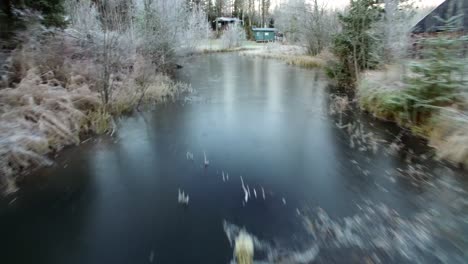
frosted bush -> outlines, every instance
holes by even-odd
[[[396,61],[404,60],[408,54],[407,53],[410,41],[410,32],[415,23],[413,20],[417,10],[414,6],[415,1],[384,0],[383,4],[385,11],[379,20],[375,24],[373,29],[378,37],[380,46],[377,50],[379,51],[378,56],[387,63],[392,63]]]
[[[96,6],[88,1],[70,1],[70,9],[75,10],[69,21],[70,25],[66,31],[47,31],[33,23],[23,36],[24,42],[22,47],[13,52],[10,69],[13,76],[6,84],[12,86],[0,90],[0,190],[7,193],[16,191],[15,183],[18,176],[35,168],[51,164],[49,156],[66,146],[80,143],[80,136],[87,133],[103,133],[108,131],[113,123],[113,116],[134,109],[140,101],[149,102],[162,101],[190,91],[190,86],[174,82],[157,67],[163,65],[166,54],[162,53],[161,57],[148,57],[141,48],[149,43],[144,37],[150,34],[138,35],[128,18],[111,11],[105,13],[106,23],[111,23],[113,28],[103,25],[97,16],[101,15]],[[170,45],[167,50],[174,50]],[[120,4],[125,2],[111,1]]]
[[[9,88],[0,90],[0,143],[0,178],[4,190],[12,189],[11,185],[12,179],[25,170],[36,167],[50,164],[50,160],[45,155],[53,151],[57,151],[70,144],[79,144],[79,133],[88,129],[86,119],[86,112],[99,104],[97,96],[90,92],[83,92],[78,89],[71,91],[67,90],[63,87],[51,85],[47,82],[54,79],[53,73],[39,75],[36,69],[31,69],[15,89]]]
[[[70,16],[69,22],[73,26],[67,31],[71,31],[72,34],[79,34],[75,37],[79,37],[83,41],[92,41],[91,37],[99,32],[100,30],[99,12],[94,4],[92,4],[90,0],[84,0],[80,1],[68,1],[67,5],[67,12]]]
[[[243,44],[241,43],[246,40],[246,37],[244,29],[240,26],[236,25],[234,25],[227,27],[227,28],[223,33],[221,37],[222,47],[225,49],[229,49],[239,47]]]
[[[298,0],[291,0],[286,3],[280,4],[275,10],[273,15],[275,19],[275,27],[284,33],[288,42],[302,45],[307,48],[307,52],[311,55],[316,55],[331,45],[333,35],[339,31],[339,26],[337,12],[328,7],[326,1],[310,0],[312,1]]]
[[[203,9],[199,8],[195,8],[191,11],[188,11],[188,15],[186,27],[185,27],[183,36],[179,36],[190,41],[183,41],[179,52],[192,52],[205,40],[209,38],[211,32],[206,13]]]

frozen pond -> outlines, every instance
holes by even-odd
[[[255,260],[259,262],[294,263],[466,263],[468,248],[468,202],[466,173],[450,169],[433,160],[431,152],[418,140],[406,136],[394,126],[382,123],[353,111],[330,115],[331,96],[323,73],[288,66],[277,61],[228,54],[193,57],[178,74],[179,80],[191,83],[196,92],[185,100],[159,105],[152,111],[123,118],[114,137],[99,137],[60,153],[56,165],[38,172],[23,183],[19,192],[0,201],[1,263],[228,263],[234,258],[231,240],[243,226],[256,240]],[[188,205],[178,204],[178,189],[189,195]]]

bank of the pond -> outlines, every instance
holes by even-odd
[[[207,40],[200,42],[192,53],[195,54],[204,54],[221,53],[240,52],[244,51],[251,50],[261,49],[263,45],[262,43],[257,43],[253,41],[239,41],[238,45],[235,45],[230,47],[220,39],[207,39]]]
[[[438,112],[417,125],[413,123],[404,121],[401,117],[401,109],[397,109],[395,102],[406,96],[401,92],[405,87],[400,66],[391,65],[384,70],[366,72],[357,86],[357,99],[362,109],[383,120],[395,122],[401,127],[409,129],[414,134],[428,140],[430,146],[434,147],[437,151],[439,158],[447,160],[453,163],[468,166],[468,134],[464,131],[468,131],[468,115],[459,109],[466,108],[466,104],[441,108]],[[249,41],[242,43],[241,47],[223,49],[220,42],[215,41],[203,49],[203,53],[213,53],[236,52],[243,56],[247,56],[273,59],[282,61],[289,65],[312,69],[317,68],[322,68],[334,57],[326,51],[316,56],[308,56],[304,47],[274,43],[261,44]],[[465,96],[462,102],[468,102]]]
[[[114,118],[129,112],[142,105],[155,103],[175,98],[180,94],[191,90],[190,86],[172,80],[168,75],[152,72],[144,68],[146,64],[138,57],[126,68],[115,69],[106,76],[100,76],[102,65],[92,59],[87,51],[74,39],[58,31],[54,36],[45,36],[42,43],[32,38],[8,54],[3,68],[7,71],[2,77],[0,89],[0,193],[11,193],[17,191],[16,180],[34,169],[52,164],[53,157],[66,146],[81,144],[83,139],[95,134],[112,133],[115,125]],[[107,96],[107,102],[103,99]]]
[[[412,113],[407,109],[403,107],[402,100],[408,99],[407,85],[404,81],[403,71],[400,66],[393,65],[379,71],[369,71],[363,74],[362,78],[357,86],[357,97],[360,107],[374,116],[380,119],[397,123],[400,126],[408,129],[414,134],[427,139],[430,146],[434,147],[439,158],[447,160],[453,163],[468,166],[468,115],[466,111],[467,101],[466,93],[461,93],[458,100],[449,106],[439,107],[432,113],[418,118],[417,123],[411,120]]]
[[[279,60],[284,62],[289,65],[298,66],[304,68],[312,69],[317,68],[322,68],[325,64],[327,60],[331,55],[327,51],[315,56],[308,55],[305,48],[300,46],[292,45],[287,45],[276,43],[269,43],[259,48],[247,50],[240,53],[241,55],[273,59]]]
[[[405,87],[400,67],[394,65],[380,71],[369,71],[365,73],[357,86],[357,91],[356,95],[361,109],[370,113],[377,118],[382,120],[394,122],[403,128],[408,129],[415,135],[425,138],[430,146],[435,148],[438,157],[458,165],[468,166],[468,115],[465,111],[459,109],[466,109],[468,100],[466,94],[462,96],[461,104],[441,108],[433,115],[417,125],[409,122],[405,122],[401,117],[401,109],[396,109],[395,104],[395,100],[399,100],[405,96],[402,91]],[[281,60],[287,64],[311,69],[316,68],[323,68],[333,55],[324,52],[316,56],[307,55],[304,48],[298,46],[275,44],[267,44],[265,46],[240,52],[241,55]]]
[[[357,99],[362,109],[382,120],[394,122],[400,126],[410,130],[414,134],[428,140],[429,145],[435,148],[439,157],[453,163],[468,166],[468,126],[468,114],[460,109],[465,109],[468,101],[467,96],[463,96],[462,105],[456,105],[441,108],[438,112],[417,125],[413,123],[405,121],[401,118],[401,109],[397,109],[395,102],[406,96],[402,92],[405,87],[400,66],[393,65],[381,71],[369,71],[365,73],[357,86]],[[280,44],[279,43],[251,44],[255,42],[247,42],[236,48],[223,49],[213,44],[210,49],[204,49],[205,53],[237,52],[241,55],[279,60],[291,65],[311,69],[325,67],[326,63],[334,56],[325,51],[316,56],[307,55],[305,48],[300,46]]]
[[[197,54],[225,53],[236,52],[243,56],[247,56],[265,58],[279,60],[284,62],[289,65],[298,66],[304,68],[314,69],[315,68],[322,68],[331,55],[327,52],[323,52],[317,56],[308,55],[306,49],[301,46],[275,42],[277,43],[260,43],[252,41],[241,41],[239,46],[235,47],[225,47],[220,39],[210,39],[199,45],[194,53]]]

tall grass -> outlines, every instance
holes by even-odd
[[[242,42],[246,40],[246,35],[244,29],[239,25],[234,25],[228,26],[226,30],[224,30],[221,36],[221,41],[223,49],[228,49],[239,48],[242,44]]]
[[[111,66],[107,81],[112,87],[112,92],[108,96],[108,100],[103,100],[103,94],[99,84],[102,80],[100,55],[86,43],[75,35],[70,35],[70,31],[56,31],[44,30],[33,25],[24,37],[25,41],[23,45],[13,52],[11,60],[11,77],[0,90],[0,187],[5,193],[14,192],[16,179],[25,173],[39,167],[51,164],[50,156],[67,146],[79,144],[83,135],[91,133],[108,133],[113,125],[113,116],[133,110],[140,100],[144,103],[156,102],[174,98],[186,91],[190,91],[190,86],[175,82],[160,72],[152,71],[151,78],[145,79],[142,85],[139,71],[134,70],[139,62],[137,56],[130,57],[122,64]],[[145,93],[140,89],[145,86]]]
[[[365,109],[377,117],[381,119],[395,121],[400,124],[403,124],[404,120],[402,116],[401,116],[405,109],[402,106],[402,94],[405,87],[402,76],[402,68],[396,65],[392,65],[381,71],[369,71],[364,74],[357,88],[357,94],[361,108]]]
[[[437,154],[439,158],[448,160],[457,164],[462,164],[468,169],[468,114],[448,109],[443,109],[434,119],[434,123],[436,124],[432,129],[429,138],[430,144],[438,150]]]
[[[80,133],[87,131],[90,127],[86,123],[86,111],[80,107],[89,106],[96,106],[100,104],[99,99],[90,92],[83,92],[79,90],[68,91],[63,86],[50,85],[50,80],[54,80],[54,74],[41,75],[36,68],[31,68],[16,88],[8,88],[0,90],[0,165],[1,183],[6,191],[11,190],[12,179],[28,169],[50,164],[50,160],[45,155],[49,153],[58,151],[68,145],[80,143]]]
[[[258,57],[264,58],[275,59],[285,62],[286,64],[310,69],[316,68],[320,68],[324,66],[330,55],[325,51],[320,54],[316,56],[311,56],[306,54],[306,51],[302,47],[286,45],[274,44],[268,44],[267,46],[260,48],[242,52],[242,55]]]
[[[409,128],[416,134],[428,139],[430,145],[436,148],[438,157],[459,164],[468,165],[468,116],[466,113],[467,98],[463,96],[463,93],[458,93],[457,98],[453,98],[451,92],[447,93],[437,93],[436,87],[431,90],[434,97],[437,101],[432,100],[423,100],[425,95],[418,95],[416,92],[420,90],[408,86],[405,75],[417,76],[410,72],[405,74],[404,67],[392,65],[381,71],[372,71],[366,72],[358,86],[358,98],[361,108],[371,113],[378,118],[396,122],[400,125]],[[425,115],[418,114],[417,110],[411,105],[420,100],[431,104],[423,106],[431,111],[429,112],[423,112]],[[439,100],[441,98],[448,98],[449,100]],[[457,89],[461,89],[464,87],[459,85]],[[407,101],[409,97],[413,101]]]

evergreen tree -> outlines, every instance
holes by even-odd
[[[412,64],[411,69],[412,75],[406,79],[407,87],[404,92],[401,108],[407,110],[402,113],[402,118],[414,123],[418,124],[426,120],[435,111],[440,107],[450,105],[457,101],[462,90],[466,88],[467,83],[465,77],[464,48],[467,42],[467,36],[458,36],[460,22],[462,17],[458,15],[443,22],[447,25],[441,28],[441,32],[437,33],[437,36],[421,39],[420,44],[423,48],[422,53],[423,58]]]
[[[25,0],[24,2],[25,6],[31,8],[35,9],[39,11],[43,14],[44,18],[43,23],[47,26],[51,26],[62,27],[66,25],[64,18],[65,10],[63,4],[63,0]]]
[[[225,0],[216,0],[215,5],[216,16],[218,17],[222,17],[225,10],[226,5]]]
[[[244,16],[244,0],[234,0],[234,9],[233,16],[240,18],[243,18]]]
[[[378,0],[352,0],[349,11],[345,14],[340,14],[339,19],[342,29],[341,33],[336,35],[333,42],[332,51],[339,61],[337,63],[328,68],[328,75],[336,80],[340,86],[353,86],[362,70],[375,68],[379,61],[375,57],[376,40],[371,31],[373,24],[378,20],[381,10],[377,4]]]

